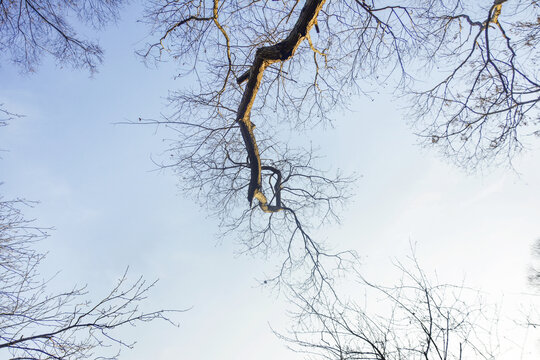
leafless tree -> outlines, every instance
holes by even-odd
[[[309,354],[312,358],[349,360],[387,360],[410,359],[440,360],[449,359],[494,359],[499,350],[496,337],[497,315],[495,309],[484,305],[480,292],[460,286],[432,282],[413,259],[412,266],[400,264],[397,265],[403,275],[398,285],[387,287],[370,282],[360,275],[357,287],[359,293],[366,292],[366,303],[360,304],[351,300],[342,302],[332,294],[326,297],[320,297],[321,301],[316,303],[296,291],[293,298],[300,310],[297,316],[298,323],[289,335],[278,335],[287,341],[294,350]]]
[[[101,28],[106,23],[117,19],[119,10],[126,1],[120,0],[92,0],[72,1],[50,0],[8,0],[0,2],[0,56],[18,65],[25,72],[32,72],[41,61],[44,54],[52,56],[59,64],[68,64],[76,68],[85,68],[94,73],[97,66],[102,62],[103,51],[96,40],[89,40],[79,35],[78,31],[83,24],[90,26],[95,29]],[[69,19],[78,19],[80,24],[72,25]]]
[[[533,0],[514,1],[512,5],[500,0],[485,6],[476,2],[427,0],[398,1],[252,0],[241,1],[195,0],[181,1],[155,0],[150,2],[143,20],[150,24],[156,40],[138,53],[148,62],[173,59],[179,64],[179,76],[190,85],[170,93],[171,110],[158,119],[139,119],[140,123],[163,125],[178,133],[178,138],[171,140],[170,159],[160,165],[178,172],[182,187],[222,218],[222,227],[240,237],[251,251],[281,250],[286,256],[276,280],[308,265],[307,286],[324,283],[328,276],[321,265],[322,258],[340,261],[341,256],[323,249],[322,240],[313,238],[314,226],[337,218],[337,210],[350,193],[347,187],[353,179],[321,171],[311,144],[298,136],[306,130],[331,121],[333,109],[347,105],[352,94],[368,92],[389,84],[403,94],[413,94],[411,109],[416,117],[420,135],[465,166],[477,166],[479,159],[489,159],[506,149],[509,156],[519,148],[518,130],[535,127],[539,89],[537,67],[530,67],[536,60],[538,33],[537,26],[538,2]],[[427,90],[417,89],[418,79],[433,85]]]
[[[59,293],[49,293],[46,281],[40,280],[38,269],[45,255],[34,250],[35,243],[48,236],[46,230],[34,226],[33,222],[25,219],[20,208],[31,204],[22,200],[7,201],[0,198],[0,353],[11,354],[11,359],[76,359],[97,358],[117,359],[120,347],[132,347],[133,344],[119,337],[114,333],[114,329],[160,319],[170,322],[168,316],[172,312],[163,310],[151,312],[146,312],[138,309],[155,283],[147,283],[142,277],[130,283],[126,272],[106,295],[97,301],[91,301],[85,288],[76,287]]]
[[[512,1],[496,0],[492,3],[481,4],[476,2],[451,2],[449,6],[455,6],[449,12],[435,8],[428,15],[437,21],[429,36],[440,40],[431,58],[435,67],[430,74],[435,79],[433,87],[426,91],[417,92],[413,108],[420,121],[421,133],[427,141],[440,146],[445,153],[452,155],[457,162],[473,169],[485,160],[492,161],[511,159],[514,154],[521,150],[527,135],[540,136],[538,106],[540,102],[540,88],[538,59],[540,54],[539,38],[540,18],[540,4],[535,0]]]

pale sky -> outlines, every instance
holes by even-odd
[[[129,359],[303,359],[303,355],[290,352],[270,329],[285,330],[287,302],[278,294],[257,286],[256,280],[270,267],[264,260],[234,255],[238,248],[233,241],[216,239],[217,223],[176,188],[177,178],[170,172],[157,170],[151,158],[158,158],[167,145],[161,140],[175,134],[140,126],[114,125],[118,122],[158,116],[166,103],[167,90],[187,85],[181,80],[172,80],[175,67],[168,63],[157,69],[147,69],[133,53],[144,43],[145,26],[135,23],[137,14],[130,13],[100,36],[106,59],[93,79],[86,72],[58,68],[48,59],[35,74],[22,75],[8,63],[0,66],[0,101],[9,111],[26,115],[0,130],[1,157],[0,168],[1,191],[6,199],[21,197],[42,202],[25,213],[40,225],[56,227],[51,236],[39,246],[49,253],[41,269],[44,278],[61,271],[52,284],[60,289],[85,283],[96,298],[107,291],[128,265],[133,278],[143,274],[148,280],[161,279],[146,304],[148,309],[174,308],[191,310],[178,315],[179,329],[163,323],[144,324],[124,332],[138,343],[134,351],[124,350],[122,358]],[[368,277],[389,283],[396,281],[390,263],[408,256],[410,243],[416,244],[418,256],[427,274],[437,273],[440,279],[482,289],[495,300],[510,304],[530,301],[526,280],[532,242],[540,237],[540,143],[531,137],[528,151],[514,161],[515,172],[507,168],[492,168],[482,173],[468,174],[441,159],[433,149],[421,149],[396,104],[388,95],[373,100],[362,98],[352,99],[353,111],[336,113],[335,129],[314,131],[311,138],[325,156],[325,165],[362,175],[355,186],[355,195],[342,215],[342,224],[321,229],[316,236],[323,237],[335,248],[356,250],[362,256],[362,269]],[[540,346],[539,334],[528,334],[526,351],[516,358],[533,359]]]

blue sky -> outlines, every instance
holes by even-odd
[[[175,188],[177,179],[170,172],[157,170],[151,159],[159,157],[166,144],[161,140],[175,135],[150,127],[114,124],[143,117],[157,117],[166,104],[167,90],[187,85],[181,80],[173,80],[175,66],[166,64],[157,69],[144,67],[133,51],[144,43],[145,29],[132,13],[125,13],[121,22],[101,34],[101,43],[106,52],[105,61],[93,79],[86,72],[60,68],[47,59],[35,74],[21,75],[16,68],[4,63],[0,70],[0,101],[10,111],[26,115],[0,130],[0,144],[3,151],[0,169],[4,198],[22,197],[42,202],[26,212],[42,226],[55,226],[52,236],[40,245],[49,254],[41,269],[45,278],[61,270],[52,285],[61,288],[85,283],[96,297],[108,290],[128,265],[134,277],[142,274],[149,279],[161,279],[146,305],[150,308],[192,308],[178,316],[179,329],[159,322],[124,331],[139,343],[134,351],[125,351],[124,359],[188,359],[299,359],[303,356],[288,351],[269,329],[286,327],[285,302],[279,295],[257,286],[255,279],[273,267],[263,260],[235,255],[238,249],[232,240],[216,240],[217,222]],[[361,175],[355,187],[355,195],[342,215],[342,224],[320,229],[316,236],[325,237],[335,248],[356,250],[361,254],[363,272],[378,281],[395,282],[391,261],[408,255],[410,243],[415,243],[420,261],[428,274],[436,271],[440,279],[479,288],[511,305],[527,300],[526,274],[532,242],[540,236],[540,175],[538,142],[531,141],[528,151],[514,161],[515,171],[504,167],[488,169],[485,173],[467,174],[437,156],[433,150],[420,148],[392,96],[382,95],[374,100],[357,98],[352,101],[353,112],[336,113],[335,128],[310,132],[313,141],[325,156],[325,165]],[[540,348],[538,334],[529,334],[532,351]]]

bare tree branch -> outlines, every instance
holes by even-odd
[[[386,85],[401,95],[412,95],[410,105],[420,137],[464,166],[474,168],[479,162],[507,154],[509,159],[521,145],[519,130],[537,126],[539,84],[536,60],[538,33],[536,22],[539,9],[536,1],[526,0],[514,2],[497,1],[488,5],[457,0],[449,1],[417,0],[396,2],[388,1],[247,0],[243,1],[193,0],[181,1],[155,0],[149,3],[143,21],[149,23],[156,39],[139,52],[147,62],[171,59],[178,63],[179,73],[191,86],[169,92],[170,110],[160,118],[140,121],[145,124],[162,125],[178,136],[169,141],[168,159],[159,162],[160,167],[172,169],[178,174],[182,187],[221,219],[221,229],[241,240],[249,252],[279,252],[282,261],[274,281],[295,278],[293,272],[302,269],[307,274],[299,286],[305,290],[305,284],[324,284],[332,270],[321,271],[320,253],[336,260],[322,240],[314,237],[317,226],[330,220],[339,221],[339,209],[350,194],[349,186],[354,178],[339,174],[332,176],[319,168],[315,151],[303,131],[331,122],[331,110],[347,106],[353,94],[367,94]]]
[[[74,26],[69,23],[67,19],[74,16],[83,23],[89,25],[95,29],[100,29],[104,24],[117,20],[119,9],[126,1],[89,0],[70,2],[54,0],[19,0],[17,1],[0,1],[0,52],[4,58],[19,66],[26,72],[33,72],[41,61],[44,55],[51,55],[58,63],[71,65],[76,68],[86,68],[93,74],[103,59],[103,51],[96,41],[87,40],[80,36]]]
[[[38,268],[45,255],[34,250],[34,243],[47,237],[47,229],[35,227],[33,221],[25,219],[20,208],[31,203],[20,200],[7,201],[0,199],[0,352],[9,352],[14,359],[32,359],[101,358],[108,352],[107,359],[118,359],[118,347],[131,347],[135,344],[115,335],[114,330],[126,326],[160,319],[172,323],[170,316],[178,310],[162,310],[147,312],[139,308],[156,282],[148,283],[141,277],[132,282],[128,281],[127,270],[112,290],[96,302],[91,302],[85,287],[69,289],[65,292],[49,294],[47,287],[48,282],[39,281]]]

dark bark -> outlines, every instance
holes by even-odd
[[[285,61],[291,58],[300,44],[306,37],[310,30],[316,22],[317,16],[326,0],[307,0],[303,8],[295,25],[285,40],[271,46],[262,47],[257,50],[253,64],[248,72],[239,77],[237,81],[241,83],[247,78],[248,81],[241,101],[238,109],[236,121],[239,124],[241,132],[248,155],[251,172],[251,176],[248,191],[248,200],[251,204],[254,198],[258,199],[262,208],[269,210],[266,198],[262,192],[261,187],[261,161],[255,137],[253,132],[254,126],[250,120],[250,113],[258,91],[265,69],[272,63]]]

